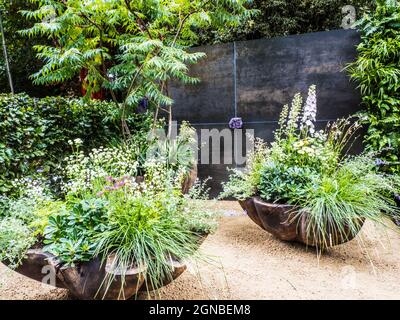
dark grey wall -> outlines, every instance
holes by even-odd
[[[247,41],[197,48],[193,50],[207,53],[207,58],[191,68],[190,74],[201,79],[201,84],[190,86],[171,84],[170,91],[175,102],[174,111],[174,118],[179,121],[185,120],[190,121],[195,128],[200,129],[214,128],[221,129],[228,128],[229,120],[235,116],[242,117],[246,128],[254,129],[257,136],[270,141],[283,105],[289,103],[297,92],[302,92],[304,97],[310,85],[316,84],[318,92],[318,120],[323,127],[328,121],[355,113],[359,110],[360,96],[343,70],[346,64],[354,60],[356,56],[356,46],[359,42],[359,36],[356,31],[345,30],[322,32],[278,38]],[[235,165],[207,165],[199,163],[199,176],[202,178],[210,176],[214,179],[211,184],[213,196],[219,193],[221,181],[226,181],[228,173],[227,168]],[[220,150],[223,152],[232,150]]]

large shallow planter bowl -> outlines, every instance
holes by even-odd
[[[113,269],[112,258],[107,260],[107,263],[101,263],[100,259],[96,258],[88,262],[81,263],[73,267],[60,267],[58,261],[53,255],[46,253],[41,249],[32,249],[27,252],[26,257],[20,266],[15,271],[36,281],[41,281],[51,270],[55,276],[55,283],[50,283],[59,288],[68,289],[74,298],[82,300],[98,300],[102,299],[111,300],[126,300],[134,297],[140,291],[152,291],[160,288],[153,288],[145,283],[146,273],[146,267],[132,266],[123,272],[125,276],[123,281],[122,271]],[[186,269],[186,265],[177,259],[171,259],[171,276],[161,282],[163,287],[180,276]],[[106,281],[103,279],[111,279],[111,281]]]
[[[50,272],[55,273],[58,262],[53,255],[45,252],[41,249],[30,249],[26,254],[23,261],[14,271],[25,276],[34,280],[42,282],[43,278]],[[55,277],[55,281],[54,285],[58,288],[65,288],[64,284]],[[3,261],[4,265],[8,265],[8,261]]]
[[[356,235],[346,228],[344,234],[339,235],[333,230],[336,230],[335,226],[329,226],[326,231],[325,238],[329,239],[328,243],[323,243],[319,238],[315,239],[307,230],[309,225],[307,217],[307,214],[298,215],[297,207],[286,205],[267,203],[263,201],[258,197],[254,197],[243,201],[239,201],[240,204],[251,220],[252,220],[259,226],[279,239],[285,241],[292,241],[302,243],[308,246],[315,246],[321,248],[328,246],[329,247],[342,244],[352,240]],[[365,221],[360,222],[359,231],[360,231]]]

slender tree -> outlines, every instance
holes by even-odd
[[[14,94],[14,88],[12,78],[12,74],[11,74],[9,62],[7,49],[5,37],[5,34],[3,26],[2,12],[0,9],[0,31],[2,39],[2,43],[4,59],[5,63],[6,70],[9,82],[11,93]]]

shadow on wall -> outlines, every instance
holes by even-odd
[[[318,92],[318,121],[321,126],[332,120],[352,114],[359,111],[360,96],[343,69],[347,63],[354,61],[356,56],[356,47],[360,41],[359,34],[353,30],[337,30],[269,39],[255,40],[194,48],[193,50],[207,53],[207,58],[191,68],[191,75],[201,78],[201,83],[193,86],[171,84],[170,91],[175,102],[174,115],[177,121],[187,120],[198,130],[215,128],[220,130],[229,128],[229,120],[234,117],[241,117],[244,122],[244,129],[253,129],[256,136],[271,141],[282,106],[290,102],[297,91],[306,95],[309,86],[316,83]],[[227,168],[236,166],[236,164],[204,164],[199,160],[199,178],[212,177],[212,196],[216,196],[221,190],[221,182],[227,180],[228,175]],[[209,152],[233,153],[232,148],[224,151],[222,138],[220,143],[214,143]],[[353,151],[360,151],[362,147],[358,142]]]

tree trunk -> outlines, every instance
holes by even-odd
[[[5,35],[3,26],[2,15],[0,11],[0,30],[2,38],[2,42],[3,52],[5,62],[6,70],[8,78],[11,91],[12,94],[14,94],[14,90],[11,72],[10,69],[8,56],[5,38]]]

